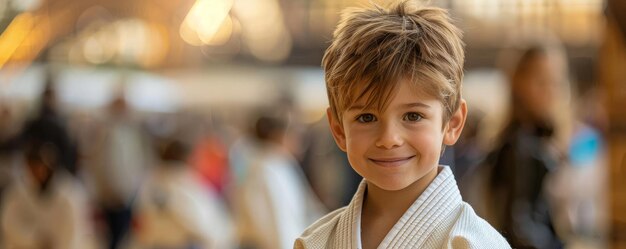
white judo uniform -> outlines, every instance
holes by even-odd
[[[191,170],[188,165],[173,165],[171,166],[160,166],[151,173],[141,188],[135,208],[135,213],[140,224],[136,232],[136,240],[134,246],[138,248],[186,248],[191,245],[209,249],[214,248],[232,248],[233,230],[229,214],[215,194],[203,187],[199,179]]]
[[[3,242],[0,248],[27,248],[81,249],[94,247],[95,236],[89,220],[87,200],[86,194],[82,191],[83,187],[70,176],[59,170],[51,180],[48,193],[45,197],[41,197],[33,180],[26,174],[21,175],[5,193],[1,211],[2,230]]]
[[[321,216],[321,205],[307,185],[307,183],[294,158],[280,149],[276,149],[269,146],[256,152],[253,162],[250,166],[245,183],[241,186],[237,211],[239,240],[244,244],[254,248],[267,249],[288,249],[293,246],[293,242],[306,227],[310,223]]]
[[[402,216],[384,238],[378,248],[420,248],[424,249],[435,248],[492,248],[496,249],[511,248],[505,239],[492,227],[484,220],[477,215],[469,204],[463,202],[453,175],[449,167],[444,166],[439,168],[439,173],[435,179]],[[360,235],[362,205],[367,182],[363,180],[349,205],[327,215],[312,225],[295,241],[294,249],[314,249],[331,248],[362,249]]]

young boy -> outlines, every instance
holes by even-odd
[[[467,112],[466,102],[461,98],[461,85],[463,73],[464,51],[459,29],[452,25],[446,11],[438,8],[421,7],[411,1],[403,1],[387,9],[377,6],[370,9],[350,9],[345,12],[334,34],[333,42],[325,53],[323,63],[330,105],[327,112],[332,132],[338,146],[347,153],[351,167],[364,178],[350,204],[329,214],[309,227],[295,243],[295,248],[364,248],[510,248],[505,239],[485,221],[476,215],[472,208],[462,200],[453,175],[448,167],[437,165],[445,146],[454,145],[462,130]]]

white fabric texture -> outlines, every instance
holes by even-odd
[[[158,166],[147,179],[140,190],[134,213],[139,218],[140,226],[137,236],[139,248],[186,248],[192,241],[203,248],[228,248],[232,246],[233,228],[228,213],[216,195],[202,185],[197,177],[191,170],[188,165],[182,165]]]
[[[88,221],[88,210],[86,194],[80,190],[84,189],[70,176],[59,170],[51,180],[48,194],[44,197],[40,196],[34,182],[27,173],[22,175],[5,193],[1,212],[3,244],[0,248],[61,248],[65,249],[84,248],[92,248],[95,236]]]
[[[127,118],[116,118],[112,117],[107,120],[101,120],[93,129],[94,136],[87,142],[91,148],[91,154],[85,164],[86,183],[92,197],[99,205],[112,206],[129,205],[135,197],[148,167],[151,154],[149,148],[147,139],[138,122]]]
[[[306,180],[294,158],[279,149],[268,146],[268,148],[260,149],[256,154],[248,170],[246,179],[240,190],[237,211],[237,223],[239,239],[243,243],[248,243],[256,248],[267,249],[287,249],[292,247],[294,241],[310,222],[321,216],[318,208],[321,204],[313,197],[313,193],[307,186]]]
[[[451,170],[445,166],[441,166],[439,174],[421,195],[409,208],[397,222],[384,238],[378,248],[452,248],[456,249],[473,248],[511,248],[503,237],[483,219],[477,216],[469,204],[463,202]],[[363,180],[351,202],[348,206],[332,212],[309,227],[295,243],[294,248],[299,249],[343,248],[360,249],[360,219],[363,199],[366,188],[366,180]]]

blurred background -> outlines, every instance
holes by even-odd
[[[345,0],[0,0],[0,214],[2,248],[291,248],[294,239],[318,217],[349,202],[360,180],[332,140],[325,116],[327,99],[321,60],[343,8],[370,5],[370,0]],[[625,166],[626,130],[626,2],[621,0],[433,0],[430,4],[449,9],[457,25],[464,31],[466,58],[463,93],[471,111],[461,140],[442,157],[442,163],[452,167],[464,198],[518,248],[626,248],[626,199]]]

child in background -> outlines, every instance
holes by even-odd
[[[287,144],[289,125],[289,119],[282,113],[267,112],[262,114],[256,122],[254,143],[248,153],[249,158],[245,160],[248,164],[241,184],[238,188],[238,196],[236,202],[236,213],[238,233],[242,248],[271,249],[288,249],[293,246],[293,242],[307,225],[314,221],[323,214],[321,204],[312,191],[298,163],[291,153]]]
[[[6,191],[2,205],[1,213],[3,244],[0,248],[42,248],[63,249],[94,248],[94,233],[88,218],[88,207],[86,194],[82,191],[84,187],[79,184],[60,164],[59,150],[53,143],[34,141],[27,141],[24,147],[24,169],[20,171],[20,175]]]
[[[159,161],[156,167],[151,170],[141,188],[133,211],[136,222],[134,248],[169,248],[194,249],[233,248],[233,229],[229,214],[220,199],[215,190],[206,187],[203,183],[199,174],[187,163],[194,139],[190,138],[189,128],[180,121],[182,117],[172,117],[163,121],[163,126],[170,129],[163,129],[160,134],[155,134],[155,145]]]

